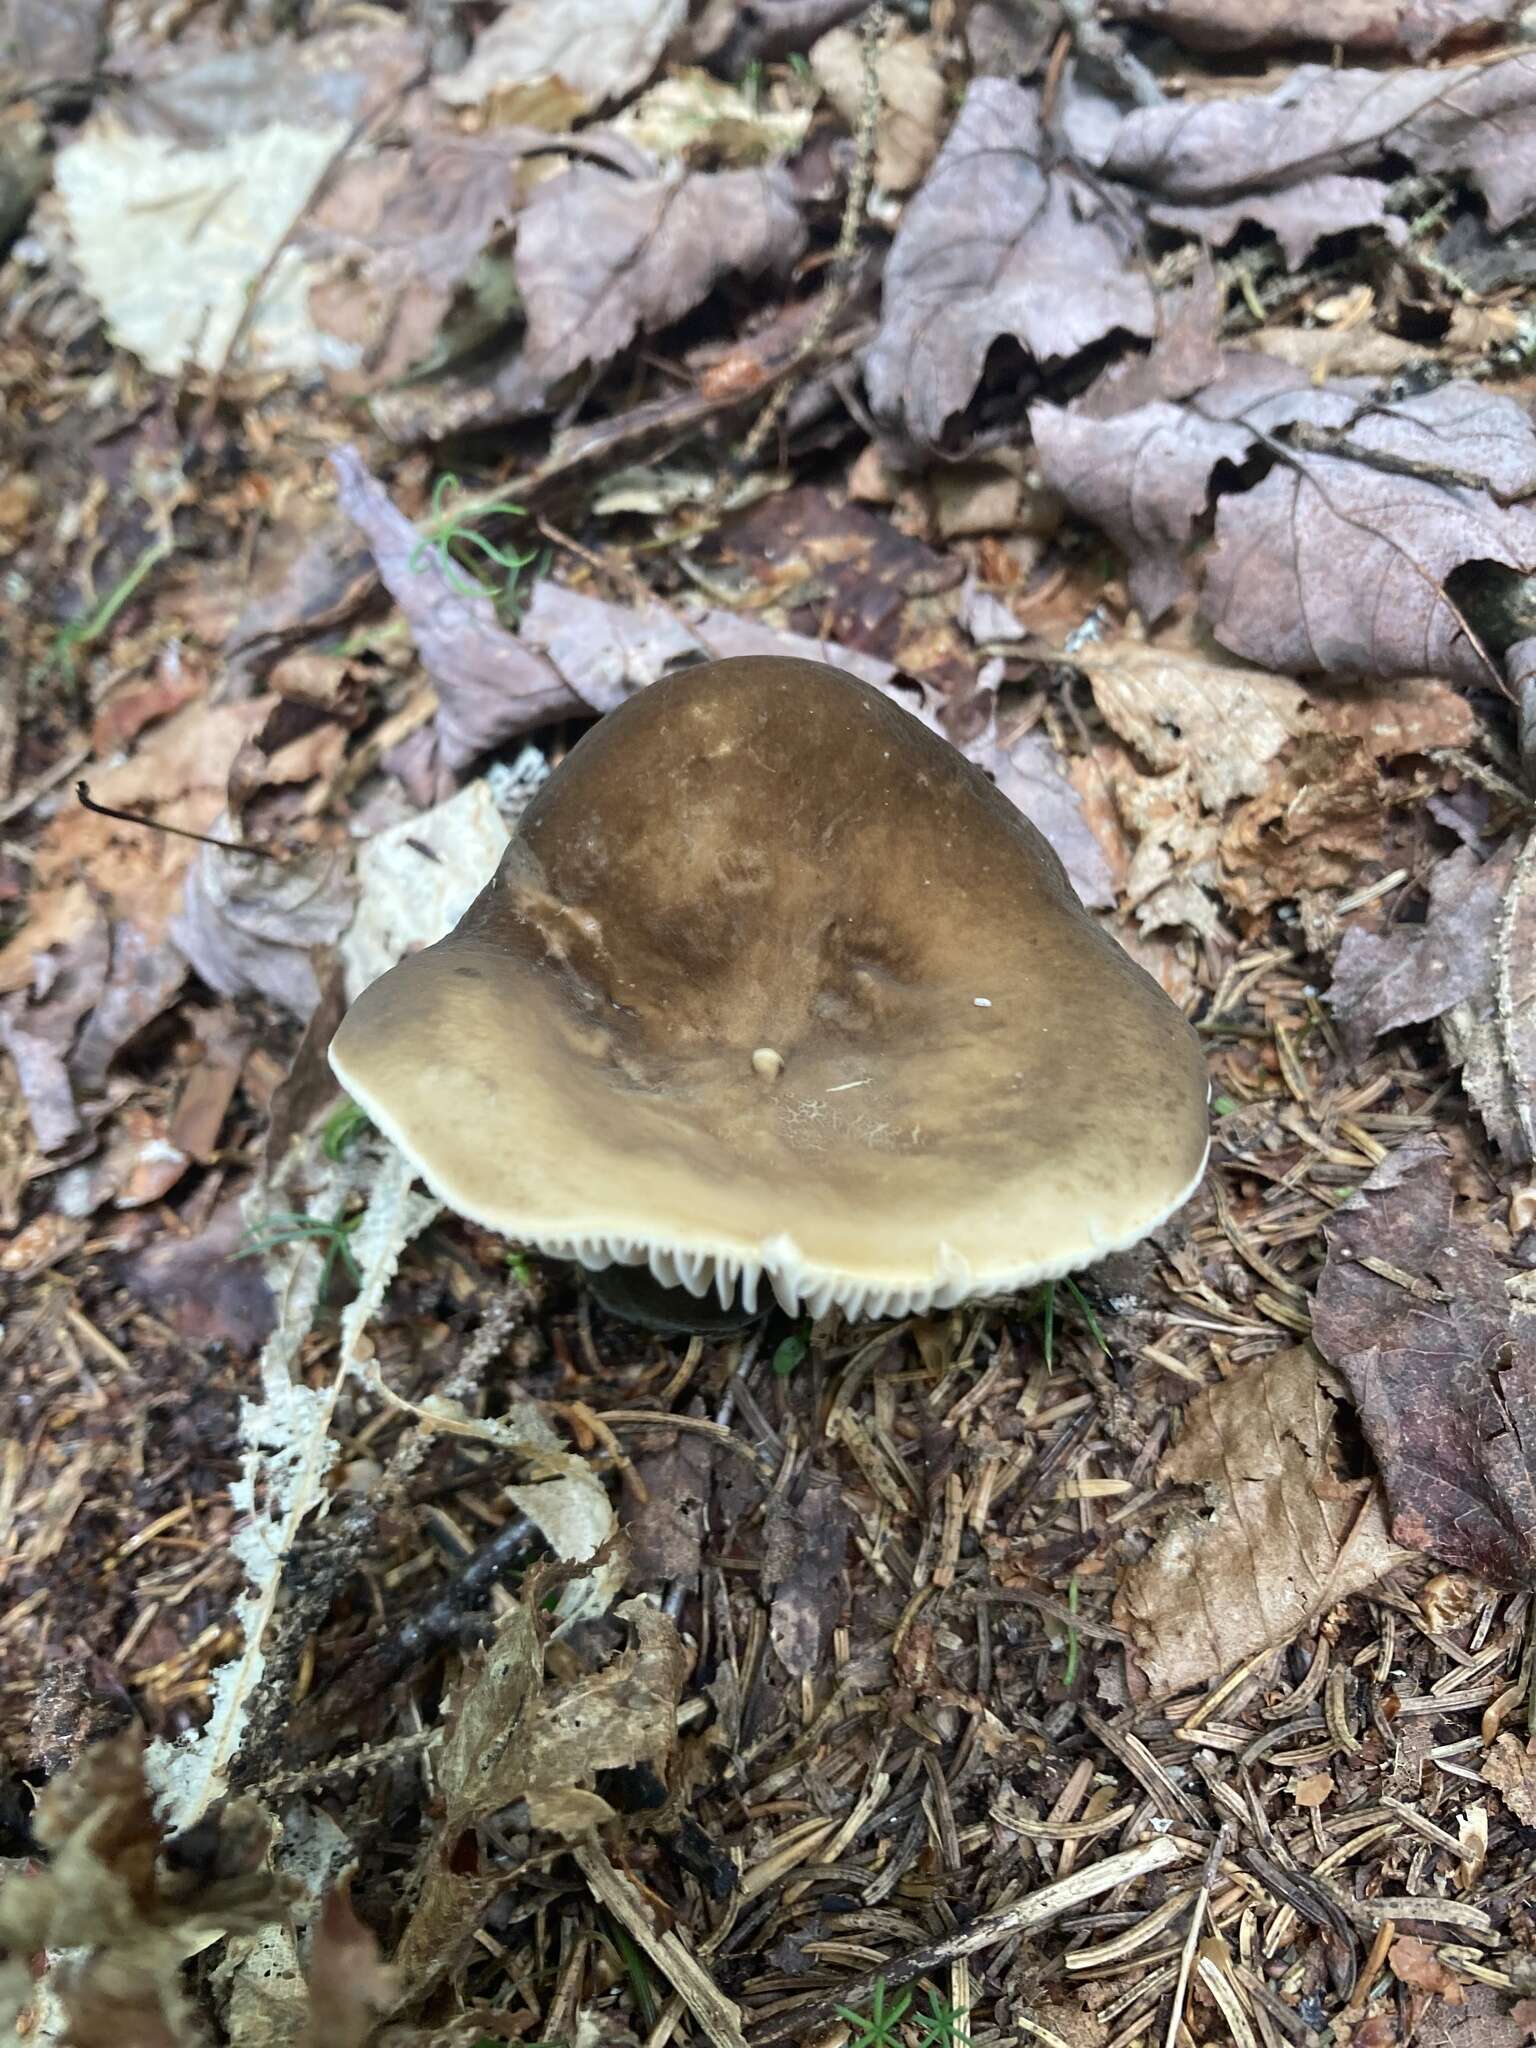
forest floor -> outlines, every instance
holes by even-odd
[[[11,0],[0,144],[0,633],[0,1857],[0,2003],[29,2037],[119,2048],[751,2044],[1517,2048],[1536,2032],[1536,87],[1521,9],[1501,1],[943,0],[872,16],[837,0],[562,0],[562,7]],[[524,803],[595,717],[690,658],[779,648],[822,655],[926,713],[1043,830],[1085,902],[1195,1023],[1210,1057],[1214,1151],[1196,1198],[1134,1251],[1030,1296],[860,1327],[772,1315],[742,1336],[663,1338],[612,1318],[577,1271],[435,1209],[331,1081],[324,1050],[349,997],[406,948],[438,937],[485,879]]]

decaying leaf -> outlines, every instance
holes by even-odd
[[[1123,214],[1108,208],[1097,189],[1054,160],[1041,130],[1039,94],[1001,79],[973,81],[931,173],[906,209],[885,267],[882,321],[865,372],[875,410],[931,444],[941,441],[947,420],[964,409],[976,389],[989,351],[1001,337],[1011,337],[1042,364],[1071,358],[1116,330],[1148,338],[1157,326],[1152,295]]]
[[[1191,49],[1221,51],[1273,49],[1328,42],[1352,53],[1377,56],[1403,53],[1418,62],[1451,38],[1463,42],[1480,31],[1490,36],[1513,21],[1520,11],[1519,0],[1110,0],[1106,11],[1113,17],[1157,28]]]
[[[664,164],[680,159],[691,167],[741,167],[773,161],[793,153],[803,141],[812,119],[812,108],[779,105],[765,99],[761,92],[751,98],[739,87],[700,69],[688,68],[663,76],[606,125]]]
[[[1126,1573],[1116,1604],[1116,1620],[1132,1635],[1137,1659],[1154,1693],[1204,1685],[1263,1648],[1288,1642],[1312,1617],[1376,1581],[1404,1557],[1389,1537],[1378,1491],[1342,1476],[1337,1418],[1340,1399],[1327,1369],[1308,1346],[1298,1346],[1198,1395],[1185,1409],[1182,1435],[1158,1469],[1161,1482],[1203,1489],[1205,1509],[1176,1509],[1149,1556]]]
[[[566,127],[569,118],[621,97],[644,83],[686,16],[686,0],[565,0],[555,9],[538,0],[511,0],[479,34],[466,64],[437,82],[438,94],[452,106],[471,106],[493,100],[503,120],[530,120],[546,127]]]
[[[1381,860],[1387,801],[1382,777],[1370,753],[1355,740],[1323,733],[1304,735],[1272,763],[1264,789],[1239,803],[1228,815],[1221,832],[1222,895],[1243,909],[1254,913],[1309,893],[1356,886],[1368,864]]]
[[[1411,1140],[1386,1160],[1328,1226],[1329,1256],[1315,1297],[1314,1332],[1322,1352],[1344,1373],[1387,1489],[1394,1539],[1501,1585],[1528,1585],[1536,1576],[1536,1312],[1511,1286],[1516,1272],[1505,1263],[1491,1226],[1456,1221],[1449,1157],[1437,1138]]]
[[[308,373],[351,364],[356,352],[317,329],[308,312],[308,292],[318,275],[297,247],[285,244],[290,224],[348,135],[348,123],[311,127],[280,121],[253,133],[232,135],[217,147],[192,152],[163,136],[130,133],[115,117],[102,115],[58,157],[55,169],[78,264],[115,340],[159,375],[174,376],[191,362],[210,370],[220,365],[243,318],[249,291],[262,280],[259,306],[245,329],[244,356],[256,368]]]
[[[51,1990],[81,2048],[106,2048],[113,2041],[153,2048],[181,2048],[198,2040],[181,1980],[182,1964],[220,1934],[257,1927],[284,1911],[283,1889],[258,1867],[266,1836],[252,1814],[236,1805],[219,1820],[225,1848],[201,1864],[230,1874],[206,1878],[195,1869],[168,1870],[162,1860],[165,1832],[156,1820],[144,1771],[142,1737],[135,1730],[86,1750],[77,1765],[45,1787],[38,1800],[32,1831],[50,1858],[44,1868],[19,1870],[0,1886],[0,1992],[0,2024],[14,2022],[35,1991],[28,1959],[47,1950],[73,1951],[52,1970]]]
[[[635,1598],[616,1610],[630,1630],[630,1643],[609,1665],[561,1688],[546,1690],[537,1626],[525,1606],[510,1611],[489,1648],[471,1660],[449,1709],[440,1765],[445,1821],[424,1860],[422,1888],[394,1958],[400,1981],[416,1995],[450,1970],[472,1936],[493,1888],[474,1875],[474,1861],[462,1841],[478,1822],[519,1801],[527,1803],[532,1823],[581,1834],[610,1817],[608,1808],[589,1788],[595,1771],[663,1762],[676,1740],[676,1710],[685,1668],[683,1647],[669,1618],[648,1600]]]
[[[1536,1741],[1522,1742],[1513,1734],[1501,1733],[1496,1738],[1480,1773],[1483,1780],[1497,1789],[1518,1820],[1526,1827],[1536,1827]]]
[[[1430,1992],[1454,2005],[1463,2004],[1465,1992],[1461,1983],[1440,1959],[1430,1945],[1414,1937],[1402,1936],[1393,1942],[1388,1952],[1389,1968],[1399,1981],[1420,1990]]]

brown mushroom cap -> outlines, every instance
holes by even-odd
[[[752,1302],[762,1277],[788,1309],[904,1314],[1061,1275],[1140,1239],[1184,1202],[1201,1178],[1207,1149],[1207,1077],[1197,1036],[1165,995],[1083,911],[1048,843],[961,754],[871,687],[815,662],[769,657],[720,660],[655,684],[597,723],[552,776],[526,812],[496,875],[448,938],[390,970],[354,1003],[330,1049],[337,1077],[453,1209],[520,1242],[594,1266],[646,1264],[661,1284]]]

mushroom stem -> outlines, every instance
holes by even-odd
[[[611,1313],[632,1324],[664,1335],[729,1334],[761,1321],[768,1308],[748,1311],[737,1301],[723,1307],[712,1298],[700,1299],[681,1287],[665,1287],[645,1268],[614,1265],[586,1272],[585,1277],[595,1299]]]

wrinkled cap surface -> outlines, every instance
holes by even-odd
[[[1161,991],[1082,910],[1047,842],[960,753],[878,692],[822,664],[770,657],[713,662],[652,685],[583,737],[529,807],[496,875],[449,937],[384,974],[353,1005],[330,1050],[339,1080],[455,1210],[522,1243],[593,1266],[646,1264],[661,1284],[753,1302],[764,1282],[790,1311],[904,1314],[1061,1275],[1140,1239],[1189,1197],[1207,1156],[1207,1075],[1196,1035]]]

